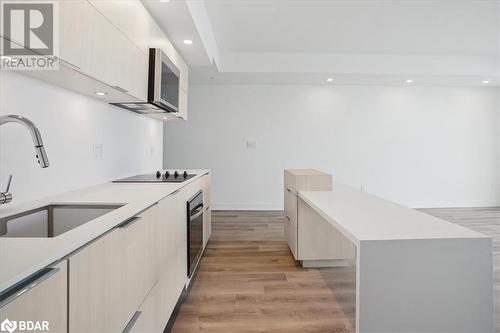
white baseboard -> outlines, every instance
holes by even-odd
[[[283,204],[261,203],[215,203],[211,205],[213,210],[249,210],[266,211],[283,210]]]
[[[488,200],[482,201],[433,201],[397,202],[400,204],[412,208],[450,208],[495,207],[500,207],[500,201]],[[269,203],[215,203],[211,206],[213,210],[249,210],[266,211],[283,210],[283,204]]]

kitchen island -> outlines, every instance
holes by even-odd
[[[356,332],[494,332],[493,274],[492,263],[492,245],[491,238],[474,231],[356,190],[335,182],[332,191],[301,191],[298,195],[300,200],[321,216],[323,220],[342,234],[355,246],[356,282]]]

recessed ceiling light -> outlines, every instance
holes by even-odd
[[[193,44],[193,41],[188,39],[187,39],[183,41],[185,43],[183,44],[189,45]]]
[[[95,94],[99,96],[104,96],[108,94],[105,92],[95,92]]]
[[[483,79],[482,84],[488,84],[491,82],[488,80],[484,80]]]
[[[327,78],[327,82],[332,82],[333,80],[333,78]]]
[[[409,84],[415,82],[411,79],[407,79],[406,82],[407,83]]]
[[[164,115],[163,120],[167,120],[169,119],[165,116]]]
[[[160,0],[160,2],[165,3],[167,3],[171,1],[169,0]]]

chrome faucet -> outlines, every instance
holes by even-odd
[[[32,137],[33,142],[35,150],[35,155],[40,166],[40,167],[45,168],[49,166],[49,162],[44,147],[42,138],[40,133],[38,129],[32,121],[24,117],[16,115],[8,115],[4,116],[0,116],[0,126],[7,123],[13,122],[21,124],[25,126],[29,131]],[[0,192],[0,204],[4,204],[10,202],[12,199],[12,195],[9,191],[12,179],[12,175],[10,175],[8,183],[7,188],[5,192]]]

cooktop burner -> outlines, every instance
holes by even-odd
[[[186,170],[181,173],[177,171],[172,172],[168,171],[163,172],[157,171],[156,174],[146,174],[138,175],[113,181],[115,183],[181,183],[195,176],[195,174],[188,174]]]

